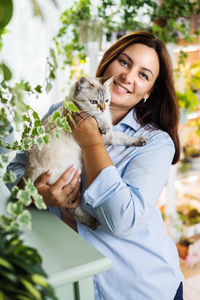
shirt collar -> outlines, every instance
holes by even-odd
[[[136,116],[134,110],[135,109],[131,109],[125,117],[115,126],[114,125],[115,129],[122,127],[120,128],[124,128],[124,126],[128,126],[132,128],[133,130],[137,131],[141,126],[136,120]]]

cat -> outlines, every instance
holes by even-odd
[[[109,106],[111,98],[109,86],[113,79],[111,78],[102,83],[102,78],[88,78],[82,77],[71,87],[68,99],[77,105],[83,111],[95,118],[98,124],[99,129],[102,134],[105,144],[110,145],[142,146],[146,144],[147,139],[142,137],[133,137],[126,135],[122,132],[114,131],[112,129],[112,120]],[[83,162],[81,149],[71,133],[66,131],[62,131],[60,138],[55,137],[54,129],[49,132],[51,139],[48,145],[44,144],[41,149],[36,144],[26,153],[25,179],[30,178],[34,181],[41,174],[50,169],[52,173],[48,184],[53,184],[64,172],[69,166],[73,164],[78,168],[83,169]],[[90,216],[81,209],[81,204],[77,208],[68,210],[75,218],[77,220],[91,228],[96,229],[98,225],[97,220]],[[67,112],[63,105],[58,110],[62,116],[66,116]],[[52,114],[44,121],[43,125],[46,127],[52,117]]]

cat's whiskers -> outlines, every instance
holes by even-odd
[[[85,113],[83,117],[81,117],[81,118],[77,123],[77,125],[84,120],[89,117],[92,117],[91,114],[87,113],[89,112],[83,112]]]

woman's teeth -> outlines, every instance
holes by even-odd
[[[115,82],[114,81],[114,85],[121,89],[121,90],[126,92],[127,93],[131,93],[126,89],[122,87],[122,86]]]

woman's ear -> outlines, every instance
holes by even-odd
[[[149,98],[152,93],[155,89],[156,87],[156,83],[150,90],[149,92],[145,94],[144,98],[147,99]]]

